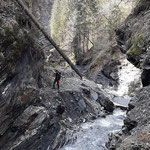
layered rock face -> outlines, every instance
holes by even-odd
[[[24,0],[29,9],[36,18],[37,20],[47,32],[48,33],[50,34],[50,23],[51,13],[54,1],[55,0]],[[50,54],[49,50],[53,48],[49,42],[45,38],[41,32],[39,32],[38,35],[36,35],[38,38],[38,42],[45,55],[46,56]],[[36,31],[37,33],[37,30]]]
[[[149,97],[150,97],[149,93],[150,89],[149,85],[148,87],[143,88],[137,92],[135,96],[131,101],[129,105],[129,108],[126,119],[124,121],[124,126],[121,132],[116,135],[114,135],[110,138],[111,140],[111,141],[108,145],[109,149],[112,150],[114,149],[119,150],[126,150],[124,149],[131,150],[135,149],[138,150],[149,150],[150,148],[150,140],[149,142],[150,136],[150,125],[149,127],[150,120],[149,113],[150,101]]]
[[[120,48],[123,53],[126,53],[127,57],[128,60],[137,67],[143,69],[143,72],[141,77],[143,86],[147,86],[148,87],[141,88],[135,95],[132,99],[129,105],[129,109],[128,110],[126,119],[124,121],[124,126],[122,130],[122,132],[117,135],[113,136],[112,141],[108,144],[110,149],[125,150],[123,149],[134,150],[132,149],[139,150],[146,150],[150,149],[150,141],[149,132],[150,134],[149,123],[150,120],[149,115],[149,107],[150,109],[149,100],[149,94],[150,88],[149,86],[150,82],[149,76],[150,78],[149,70],[150,64],[149,66],[150,51],[149,47],[150,37],[149,27],[150,21],[150,1],[148,0],[144,0],[139,3],[132,13],[127,19],[123,25],[116,32],[117,36],[118,44]],[[114,140],[116,143],[118,144],[114,144]]]
[[[109,100],[109,96],[101,90],[95,83],[85,79],[82,81],[74,75],[74,73],[68,71],[64,72],[65,68],[63,70],[65,78],[61,80],[61,88],[59,92],[56,90],[52,89],[54,69],[49,67],[43,67],[44,58],[43,49],[43,45],[39,43],[40,39],[39,33],[34,25],[28,17],[22,10],[15,1],[3,0],[0,6],[0,83],[0,150],[8,150],[12,149],[16,150],[31,149],[36,150],[40,149],[47,150],[47,149],[52,150],[56,149],[64,144],[65,138],[66,130],[79,123],[103,115],[102,111],[111,112],[114,110],[113,103]],[[32,11],[36,10],[36,4],[41,3],[43,8],[52,2],[50,1],[25,1],[30,10]],[[55,109],[59,103],[65,104],[66,110],[64,116],[57,116]],[[38,21],[43,21],[47,15],[43,16],[40,10],[44,13],[43,9],[38,5],[37,11],[41,16]],[[45,26],[48,22],[44,22]]]
[[[143,86],[146,86],[150,84],[149,74],[150,64],[150,44],[149,46],[150,38],[149,26],[150,20],[150,16],[149,12],[150,8],[150,1],[146,0],[142,1],[140,1],[136,8],[133,10],[132,14],[128,17],[123,25],[117,30],[116,30],[118,45],[122,52],[127,54],[127,59],[133,64],[137,67],[141,68],[143,69],[142,78],[142,82]]]
[[[32,9],[33,15],[35,15],[37,20],[40,22],[47,31],[48,32],[50,32],[50,24],[51,12],[54,0],[31,0],[30,4]]]
[[[39,82],[40,70],[42,66],[44,58],[43,52],[42,52],[34,39],[31,31],[32,27],[32,23],[22,10],[15,1],[5,0],[1,2],[0,13],[1,16],[0,21],[0,48],[1,52],[0,67],[0,111],[1,109],[0,116],[0,133],[1,137],[6,135],[8,141],[12,136],[14,134],[11,127],[15,120],[24,110],[26,108],[37,99],[38,95]],[[2,148],[2,141],[0,146]]]

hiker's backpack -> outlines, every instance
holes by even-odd
[[[61,104],[57,106],[56,111],[57,114],[63,114],[65,110],[65,106],[62,104]]]

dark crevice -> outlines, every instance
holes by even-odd
[[[141,75],[141,79],[143,87],[150,85],[150,70],[143,70],[143,71]]]

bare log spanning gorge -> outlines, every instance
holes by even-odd
[[[57,45],[54,41],[50,36],[51,35],[48,35],[44,28],[42,26],[36,19],[33,15],[28,9],[25,5],[21,0],[16,0],[19,5],[23,8],[25,12],[30,18],[41,32],[42,32],[45,37],[55,48],[58,52],[70,66],[81,78],[82,80],[82,76],[81,74],[77,68],[75,66],[70,60],[62,51]]]

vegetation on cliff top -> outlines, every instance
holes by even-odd
[[[67,55],[74,55],[76,61],[78,62],[83,55],[84,58],[84,54],[90,49],[95,46],[95,43],[101,43],[101,37],[103,36],[108,36],[105,34],[103,32],[109,33],[109,40],[114,40],[115,34],[114,30],[118,27],[130,12],[132,8],[132,5],[133,1],[123,0],[124,1],[118,0],[117,1],[111,0],[105,0],[107,1],[99,0],[95,0],[91,1],[87,0],[80,0],[76,1],[72,0],[56,0],[54,2],[50,24],[51,31],[51,35],[57,43],[61,48],[66,50],[69,54]]]
[[[139,57],[145,50],[145,45],[146,43],[144,38],[144,34],[141,34],[137,36],[132,39],[132,47],[128,50],[126,54],[129,55],[134,55],[135,57]]]

